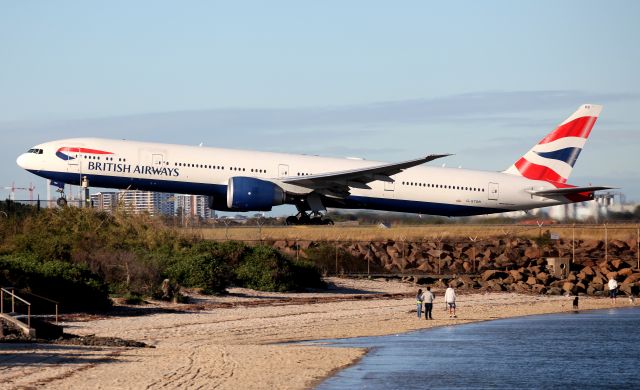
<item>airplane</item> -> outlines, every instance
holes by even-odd
[[[584,104],[575,112],[507,169],[499,172],[424,166],[428,162],[445,157],[451,154],[432,154],[402,162],[390,163],[349,158],[332,158],[302,155],[93,138],[76,138],[51,141],[34,146],[17,158],[17,164],[27,171],[50,180],[62,192],[57,204],[65,206],[64,184],[82,185],[83,181],[95,187],[206,195],[210,209],[221,211],[270,211],[274,206],[286,204],[295,205],[299,213],[286,219],[289,225],[333,224],[332,220],[322,217],[327,208],[350,209],[366,209],[445,216],[469,216],[530,209],[593,200],[595,191],[613,188],[604,186],[575,186],[566,183],[575,163],[602,109],[600,105]]]

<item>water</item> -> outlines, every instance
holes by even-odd
[[[628,308],[526,317],[439,328],[389,336],[331,340],[339,346],[371,348],[370,352],[357,364],[342,371],[320,384],[317,390],[340,389],[402,389],[533,388],[545,389],[556,388],[590,388],[609,389],[640,388],[640,308]]]

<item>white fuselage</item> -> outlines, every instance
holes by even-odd
[[[229,179],[236,176],[252,177],[269,180],[342,171],[385,164],[375,161],[239,150],[93,138],[75,138],[48,142],[33,147],[37,152],[24,153],[18,159],[18,164],[32,173],[55,181],[79,185],[86,176],[90,186],[207,195],[217,197],[224,197]],[[328,207],[373,209],[453,216],[485,214],[515,210],[523,210],[572,202],[563,196],[543,197],[531,195],[527,190],[553,189],[552,184],[505,173],[423,166],[407,169],[393,176],[394,183],[375,181],[369,184],[371,189],[352,188],[350,196],[343,200],[323,199]]]

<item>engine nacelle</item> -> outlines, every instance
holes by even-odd
[[[284,204],[285,200],[285,192],[278,186],[271,182],[249,177],[233,177],[229,179],[227,190],[227,208],[239,211],[270,211],[273,206]]]

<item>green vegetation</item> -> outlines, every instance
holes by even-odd
[[[181,286],[201,288],[205,293],[224,293],[229,286],[236,285],[272,291],[283,291],[321,286],[320,274],[310,263],[296,262],[270,248],[263,246],[252,247],[240,242],[213,242],[169,228],[159,219],[148,216],[114,215],[70,207],[61,209],[20,208],[20,213],[14,213],[0,220],[0,285],[19,288],[60,301],[66,310],[82,310],[103,309],[109,305],[108,294],[124,297],[125,301],[141,302],[143,297],[162,296],[161,287],[163,280],[167,278]]]

